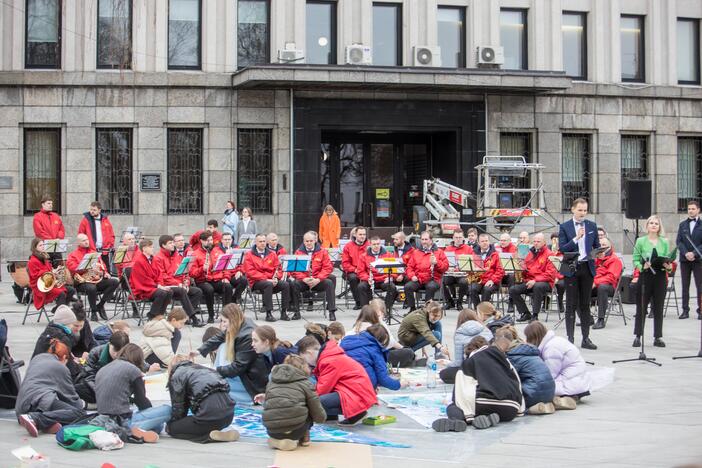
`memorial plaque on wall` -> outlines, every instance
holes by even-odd
[[[141,176],[141,184],[140,182],[141,191],[161,191],[161,174],[157,173],[142,173]]]

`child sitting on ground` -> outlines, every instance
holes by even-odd
[[[128,322],[123,320],[119,320],[117,321],[111,322],[98,326],[93,332],[93,336],[96,341],[98,345],[103,345],[108,343],[110,338],[114,332],[121,331],[129,335],[131,330],[130,326]]]
[[[167,367],[175,355],[182,337],[180,330],[184,327],[188,317],[185,311],[182,307],[174,307],[165,319],[161,316],[156,316],[152,320],[148,321],[144,327],[141,347],[144,353],[145,361],[149,364],[158,364],[163,368]]]
[[[590,394],[591,381],[587,371],[586,364],[578,349],[566,339],[549,330],[540,321],[534,321],[525,328],[524,332],[528,343],[538,347],[541,356],[555,382],[555,395],[553,402],[556,410],[574,410],[579,399]]]
[[[497,329],[506,325],[514,325],[514,318],[510,315],[503,316],[501,312],[495,308],[493,304],[485,301],[478,304],[476,308],[477,312],[480,314],[483,324],[494,334]]]
[[[345,328],[342,323],[336,321],[330,323],[327,327],[327,339],[336,341],[338,343],[343,339],[346,334]]]
[[[327,416],[309,378],[310,373],[308,363],[298,355],[288,355],[285,359],[284,363],[273,367],[265,395],[264,409],[262,418],[269,435],[268,443],[271,448],[282,450],[295,450],[299,445],[306,446],[310,445],[310,429],[313,423],[323,423]],[[256,399],[260,401],[262,395],[258,395]]]
[[[275,329],[268,325],[259,325],[254,330],[251,336],[253,349],[260,355],[262,355],[268,360],[271,367],[275,365],[282,364],[288,355],[297,353],[297,348],[287,341],[278,339]]]
[[[483,325],[481,315],[472,309],[464,308],[459,314],[457,319],[456,330],[454,336],[454,352],[453,361],[450,361],[446,368],[440,371],[440,377],[442,381],[449,384],[453,384],[455,380],[455,376],[459,369],[464,359],[464,349],[475,337],[482,336],[488,342],[493,338],[493,334],[488,328]]]

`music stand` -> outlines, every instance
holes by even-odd
[[[252,247],[255,239],[255,235],[251,234],[242,234],[239,239],[238,243],[238,247],[241,249],[248,249]]]
[[[188,273],[192,263],[194,257],[188,256],[187,256],[183,258],[183,259],[176,270],[174,274],[174,276],[180,276],[185,274]]]
[[[282,255],[280,258],[282,265],[282,271],[286,273],[301,272],[306,272],[310,269],[311,257],[310,255]]]
[[[232,254],[224,254],[218,257],[216,262],[212,269],[213,272],[217,272],[221,271],[226,270],[230,260],[232,256]]]
[[[377,270],[382,274],[401,274],[405,273],[405,265],[402,259],[393,257],[388,257],[386,258],[381,258],[371,263],[371,266]]]
[[[75,271],[83,271],[88,270],[94,268],[100,255],[96,252],[85,254]]]
[[[113,258],[112,263],[116,265],[119,264],[128,263],[132,262],[136,248],[132,246],[127,246],[123,245],[116,248],[115,254]]]
[[[469,255],[458,255],[457,262],[458,268],[461,272],[466,273],[481,273],[485,271],[484,267],[481,264],[483,263],[482,259]]]
[[[68,243],[68,239],[49,239],[49,240],[43,240],[44,252],[49,253],[64,253],[67,251]]]
[[[457,269],[458,267],[458,263],[457,256],[455,251],[445,251],[445,255],[447,259],[449,267],[449,269]]]
[[[326,249],[328,253],[331,262],[334,263],[341,261],[341,252],[340,248],[336,247],[337,248],[328,248]]]

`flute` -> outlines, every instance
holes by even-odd
[[[432,281],[434,277],[434,270],[436,258],[432,252],[430,259],[430,277],[429,281]]]

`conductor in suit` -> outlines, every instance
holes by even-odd
[[[682,282],[682,307],[683,311],[678,319],[685,319],[689,318],[689,300],[690,282],[691,276],[694,276],[698,305],[696,310],[698,320],[702,319],[700,307],[700,299],[702,291],[702,258],[700,254],[702,251],[702,217],[700,217],[700,203],[694,199],[687,202],[687,211],[688,217],[680,223],[677,235],[676,244],[680,254],[680,267]]]
[[[559,244],[561,252],[579,254],[571,261],[571,268],[567,268],[561,273],[565,276],[566,294],[566,329],[569,341],[574,343],[575,311],[577,305],[581,326],[582,340],[581,347],[587,349],[598,349],[589,338],[590,326],[592,322],[589,307],[591,293],[596,269],[594,260],[589,256],[592,250],[600,247],[597,226],[595,222],[585,219],[588,212],[588,202],[582,198],[577,198],[572,202],[571,209],[573,218],[561,224],[559,228]]]

